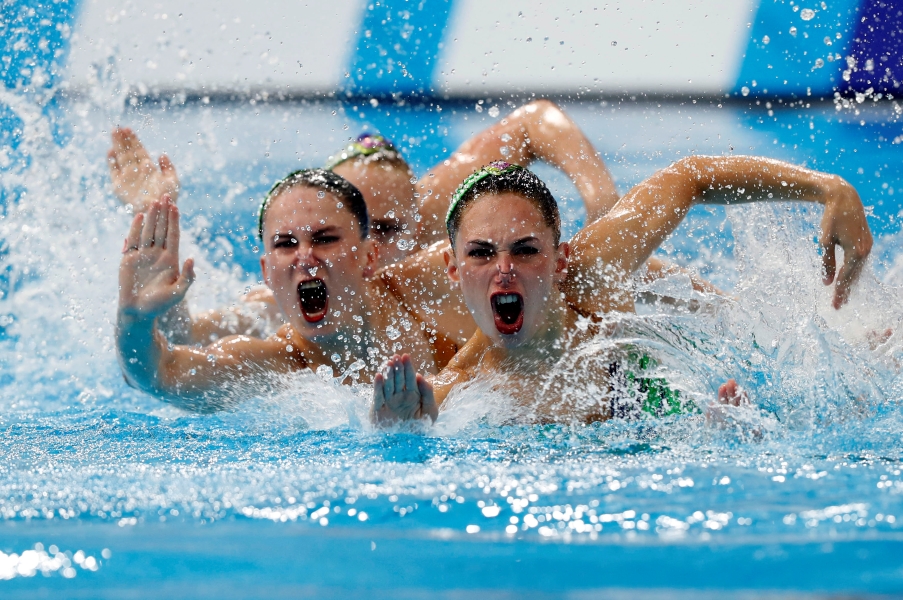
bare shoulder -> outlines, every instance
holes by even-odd
[[[412,314],[432,331],[448,338],[458,345],[464,345],[474,332],[475,325],[459,291],[452,288],[446,274],[444,253],[451,250],[448,241],[435,243],[397,263],[388,266],[378,272],[376,277],[404,306]]]
[[[429,379],[434,388],[434,392],[437,403],[441,405],[454,388],[471,380],[476,376],[481,359],[491,342],[478,328],[476,332],[469,340],[457,353],[440,373]]]

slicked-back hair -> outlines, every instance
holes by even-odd
[[[525,168],[520,168],[496,175],[489,175],[475,183],[454,206],[447,220],[447,228],[453,251],[455,250],[455,240],[463,216],[467,208],[481,197],[488,195],[497,195],[505,193],[513,193],[531,202],[539,211],[545,224],[552,229],[555,247],[559,245],[561,233],[560,214],[557,202],[543,181],[531,171]]]
[[[369,231],[369,217],[365,201],[362,194],[355,186],[339,175],[330,170],[320,168],[296,170],[273,185],[261,204],[258,221],[259,235],[262,241],[264,237],[263,233],[265,213],[272,200],[281,194],[299,186],[309,187],[327,192],[339,198],[342,202],[344,208],[348,209],[358,222],[359,226],[361,239],[367,238]]]

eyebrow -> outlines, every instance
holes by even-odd
[[[340,233],[342,230],[340,226],[329,225],[310,231],[310,235],[313,236],[331,233]],[[299,234],[295,232],[290,231],[288,232],[277,232],[272,238],[289,237],[298,237]]]

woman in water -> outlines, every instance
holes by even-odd
[[[436,372],[437,355],[463,334],[460,326],[471,321],[459,294],[451,290],[445,277],[441,252],[422,252],[374,275],[376,254],[368,237],[369,219],[361,192],[335,173],[318,168],[290,174],[271,189],[260,208],[259,232],[265,246],[261,264],[264,279],[287,323],[266,340],[248,336],[229,336],[205,347],[172,344],[161,334],[156,320],[182,301],[194,278],[192,262],[189,258],[179,271],[179,212],[167,194],[134,218],[123,252],[120,269],[120,293],[116,338],[119,361],[129,384],[165,398],[186,409],[213,410],[260,389],[261,376],[327,366],[336,377],[369,380],[385,357],[408,347],[419,371]]]
[[[862,204],[855,190],[841,178],[771,160],[746,157],[694,157],[683,159],[636,186],[605,216],[580,231],[570,242],[561,243],[558,206],[543,182],[524,167],[498,162],[468,177],[454,195],[445,220],[451,248],[446,254],[447,277],[459,287],[479,329],[444,369],[430,381],[418,372],[408,356],[394,356],[374,381],[372,416],[378,423],[438,416],[438,409],[453,389],[477,379],[504,378],[504,392],[530,407],[529,419],[541,421],[592,421],[612,417],[627,367],[588,371],[589,383],[604,396],[581,405],[563,400],[563,391],[574,383],[552,375],[550,366],[565,358],[577,345],[602,331],[606,314],[632,312],[634,301],[630,283],[631,275],[679,224],[693,205],[701,203],[727,204],[790,199],[824,204],[821,240],[826,285],[836,280],[833,303],[836,309],[844,303],[871,248],[872,240]],[[718,393],[723,403],[738,403],[736,384],[729,381]],[[835,245],[844,249],[844,266],[835,274]]]
[[[327,167],[351,182],[364,196],[370,218],[370,236],[376,250],[378,270],[445,239],[443,220],[447,200],[459,182],[477,166],[505,156],[525,165],[541,159],[563,171],[576,186],[584,201],[589,222],[605,214],[618,200],[617,191],[606,167],[577,125],[555,104],[547,100],[537,100],[517,109],[498,123],[468,140],[448,159],[438,164],[415,185],[412,171],[396,148],[382,136],[363,135],[328,160]],[[179,343],[206,343],[237,333],[265,337],[285,321],[267,287],[253,289],[238,307],[209,311],[191,318],[184,304],[165,317],[162,324],[168,338]],[[168,192],[175,202],[179,187],[175,169],[166,155],[161,155],[158,168],[135,134],[130,129],[116,128],[112,135],[113,145],[108,155],[113,188],[119,198],[139,212],[150,206],[149,200]],[[467,313],[458,327],[460,334],[448,340],[450,344],[438,358],[440,366],[475,332],[475,325]],[[646,266],[645,275],[649,280],[683,271],[651,257]],[[701,292],[718,292],[710,284],[688,273],[694,288]]]

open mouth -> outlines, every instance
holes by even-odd
[[[496,327],[499,332],[503,334],[509,335],[517,333],[523,325],[523,311],[524,305],[522,296],[517,293],[496,293],[491,298],[491,303]]]
[[[301,283],[298,287],[298,291],[302,314],[305,320],[310,323],[320,322],[326,315],[328,307],[328,291],[324,282],[320,279],[313,279]]]

